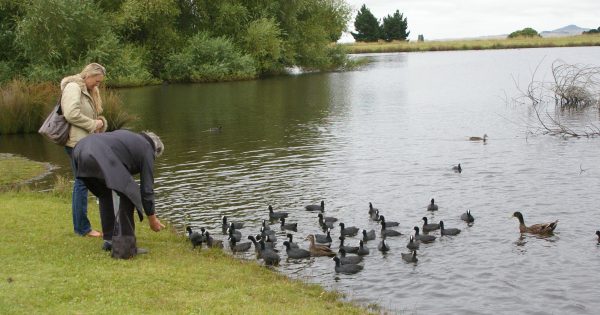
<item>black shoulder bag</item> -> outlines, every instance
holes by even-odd
[[[118,259],[128,259],[133,257],[137,254],[137,250],[136,239],[135,235],[122,235],[122,224],[128,224],[132,231],[133,229],[131,222],[128,216],[124,215],[126,223],[120,221],[121,210],[119,206],[119,196],[113,192],[113,203],[115,215],[115,221],[114,230],[112,238],[112,248],[111,257]]]

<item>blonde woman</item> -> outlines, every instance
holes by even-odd
[[[61,82],[62,97],[61,100],[61,108],[66,120],[71,124],[69,139],[66,144],[65,150],[69,156],[73,172],[75,175],[75,167],[73,159],[73,149],[78,142],[89,134],[106,131],[107,125],[106,119],[100,115],[102,112],[102,102],[99,91],[99,84],[104,80],[106,73],[105,67],[97,63],[90,63],[80,73],[66,77]],[[101,237],[102,233],[92,229],[90,222],[87,216],[87,206],[88,190],[82,180],[75,177],[72,198],[72,212],[74,232],[82,236]]]

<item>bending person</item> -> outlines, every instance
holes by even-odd
[[[118,130],[112,132],[93,134],[82,139],[75,148],[73,154],[77,178],[81,178],[89,190],[98,197],[104,243],[102,248],[109,251],[112,247],[112,239],[115,222],[115,213],[113,205],[113,190],[119,195],[120,223],[128,219],[131,225],[122,223],[122,235],[135,235],[135,226],[133,216],[135,206],[141,222],[143,220],[142,207],[148,219],[151,230],[158,232],[165,227],[155,215],[154,184],[153,166],[155,158],[161,155],[164,150],[164,145],[158,136],[151,132],[136,133],[125,130]],[[140,185],[137,184],[132,175],[140,174]]]
[[[102,65],[95,63],[91,63],[84,68],[81,73],[66,77],[61,82],[62,97],[61,98],[61,108],[66,120],[70,125],[69,138],[65,146],[65,150],[69,157],[74,174],[75,171],[72,154],[73,148],[81,139],[94,132],[105,132],[107,127],[106,119],[99,115],[103,112],[102,103],[98,86],[103,81],[106,74],[106,70]],[[101,237],[101,233],[92,229],[87,215],[88,195],[88,191],[83,182],[75,177],[72,196],[72,218],[75,233],[84,236]]]

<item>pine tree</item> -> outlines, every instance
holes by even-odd
[[[408,23],[407,22],[407,18],[403,18],[403,14],[396,10],[393,16],[387,15],[389,16],[383,18],[383,23],[382,27],[383,31],[383,39],[387,41],[398,40],[406,40],[410,34],[407,30]]]
[[[357,33],[351,32],[351,36],[352,35],[356,41],[371,42],[376,41],[381,38],[382,31],[379,22],[366,6],[367,5],[363,5],[358,12],[354,23],[354,27]]]

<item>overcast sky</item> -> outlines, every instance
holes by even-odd
[[[507,34],[526,27],[531,27],[539,32],[552,30],[572,24],[585,28],[598,28],[600,24],[600,0],[404,0],[400,1],[384,0],[345,0],[353,9],[353,16],[349,27],[353,30],[354,19],[359,8],[364,4],[379,19],[398,10],[408,18],[409,39],[416,39],[419,34],[423,34],[426,40],[437,39],[460,38]],[[352,36],[347,34],[342,39],[353,41]]]

